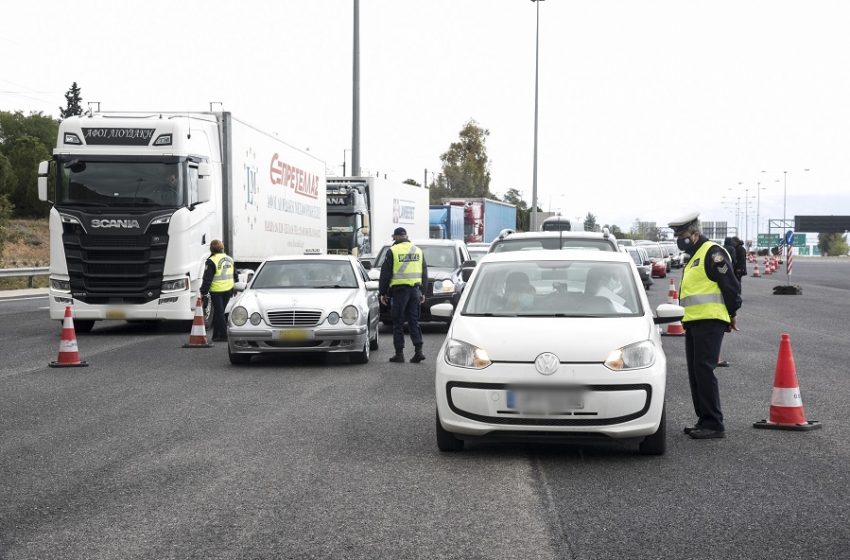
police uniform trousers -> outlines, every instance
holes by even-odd
[[[213,339],[222,341],[227,339],[227,330],[225,314],[225,310],[228,303],[231,298],[232,291],[229,290],[221,292],[210,292],[210,297],[213,308],[212,310],[213,314],[212,321]]]
[[[698,417],[697,427],[720,431],[724,431],[724,422],[720,400],[718,382],[714,372],[719,359],[723,337],[727,328],[727,323],[717,320],[700,320],[684,323],[687,367],[694,409]]]
[[[393,321],[393,342],[396,353],[401,353],[405,345],[403,326],[407,322],[411,340],[415,348],[421,348],[423,342],[421,330],[419,323],[421,291],[418,286],[397,285],[390,288],[391,302],[391,313]]]

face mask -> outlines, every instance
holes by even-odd
[[[679,249],[684,252],[688,252],[691,247],[691,240],[689,236],[684,238],[678,238],[676,243]]]

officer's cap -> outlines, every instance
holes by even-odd
[[[699,212],[691,212],[669,222],[668,225],[673,231],[675,236],[678,236],[689,231],[697,230],[699,226]]]
[[[394,230],[393,235],[394,236],[405,236],[408,234],[407,233],[406,229],[402,227],[399,227]]]

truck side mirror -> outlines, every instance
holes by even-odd
[[[212,197],[212,179],[211,175],[212,169],[209,163],[205,162],[200,162],[198,165],[198,198],[197,202],[201,203],[210,201]]]
[[[47,185],[49,170],[49,161],[41,161],[38,166],[38,175],[37,184],[39,201],[48,201],[48,183]]]

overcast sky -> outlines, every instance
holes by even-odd
[[[628,229],[635,219],[663,223],[690,210],[702,211],[702,220],[725,220],[754,232],[757,201],[762,226],[783,216],[783,172],[787,171],[787,214],[850,214],[850,39],[847,1],[725,0],[698,1],[550,0],[540,3],[538,200],[542,210],[558,210],[573,218],[592,212],[600,221]],[[325,159],[329,174],[341,174],[343,157],[351,164],[352,0],[202,1],[87,1],[9,0],[3,4],[4,31],[0,38],[0,110],[40,111],[57,117],[65,90],[76,80],[85,102],[99,101],[103,110],[208,110],[210,101],[220,101],[234,116]],[[532,194],[536,4],[528,0],[361,0],[361,166],[366,171],[422,181],[425,169],[439,171],[440,157],[469,118],[490,131],[487,143],[494,194],[516,187],[529,202]],[[756,182],[767,188],[756,201]]]

